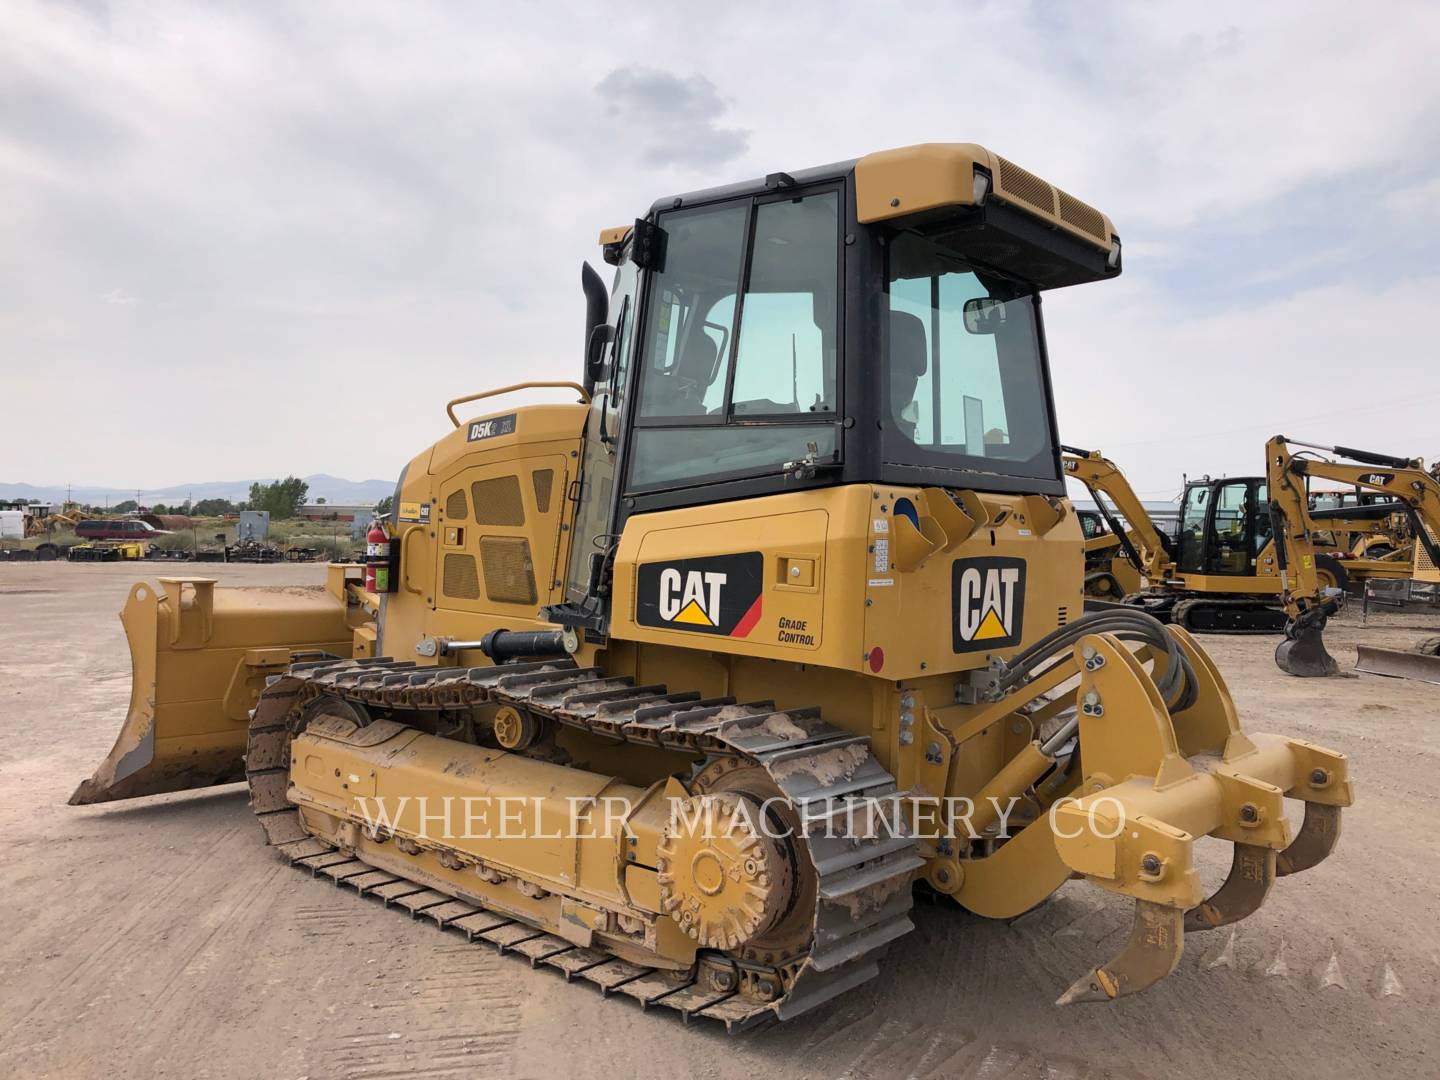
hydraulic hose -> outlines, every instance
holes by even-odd
[[[1048,667],[1047,662],[1070,650],[1081,637],[1094,633],[1110,633],[1123,640],[1139,641],[1165,653],[1165,667],[1154,674],[1156,686],[1171,712],[1182,711],[1194,703],[1196,694],[1193,670],[1173,637],[1162,623],[1144,612],[1111,609],[1086,615],[1079,620],[1053,631],[1003,665],[1001,673],[989,696],[996,701]]]

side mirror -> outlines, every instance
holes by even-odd
[[[963,306],[963,317],[966,330],[971,334],[993,335],[1003,327],[1008,317],[1008,310],[1004,301],[988,297],[980,297],[967,300]]]
[[[606,378],[608,374],[604,360],[605,349],[615,337],[615,328],[606,323],[594,327],[591,332],[587,344],[585,363],[586,382],[592,387],[598,382]]]

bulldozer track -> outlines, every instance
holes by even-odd
[[[875,977],[883,949],[913,928],[911,878],[923,864],[916,838],[899,828],[869,830],[864,838],[828,829],[795,846],[798,856],[810,858],[816,882],[815,914],[808,948],[780,997],[764,1001],[743,992],[747,965],[731,957],[735,983],[722,991],[702,980],[698,962],[687,976],[635,964],[595,947],[583,948],[472,897],[457,897],[388,870],[381,870],[306,832],[297,809],[288,799],[290,741],[302,729],[305,706],[322,695],[333,695],[403,721],[404,715],[493,704],[510,706],[610,740],[707,755],[738,757],[761,767],[804,819],[833,821],[840,806],[848,822],[894,821],[884,801],[896,795],[896,782],[870,751],[869,740],[823,721],[818,708],[778,710],[772,701],[744,703],[644,685],[563,660],[466,668],[436,668],[385,658],[298,663],[272,680],[251,718],[247,770],[253,807],[270,843],[294,865],[457,933],[544,966],[642,1004],[723,1023],[730,1032],[801,1014]]]

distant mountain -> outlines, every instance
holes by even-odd
[[[309,487],[307,502],[323,498],[329,503],[366,505],[377,502],[394,491],[395,481],[375,479],[354,481],[325,474],[312,474],[303,478]],[[187,499],[223,498],[238,501],[247,498],[252,482],[268,482],[274,478],[259,480],[212,481],[178,485],[157,489],[139,489],[138,501],[143,505],[183,503]],[[57,503],[66,497],[66,486],[0,482],[0,500],[26,499]],[[70,497],[78,502],[99,505],[137,498],[137,490],[77,484],[70,486]]]

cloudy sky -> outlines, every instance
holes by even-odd
[[[575,377],[583,318],[578,272],[601,226],[627,222],[660,195],[921,141],[980,141],[1109,212],[1126,244],[1121,281],[1054,293],[1045,306],[1063,439],[1113,456],[1147,498],[1173,494],[1182,473],[1258,472],[1263,438],[1276,432],[1427,457],[1440,457],[1440,350],[1434,345],[1440,281],[1440,5],[1406,2],[1138,4],[989,3],[635,4],[30,2],[0,0],[0,480],[140,487],[291,472],[385,478],[446,429],[446,399],[520,377]]]

